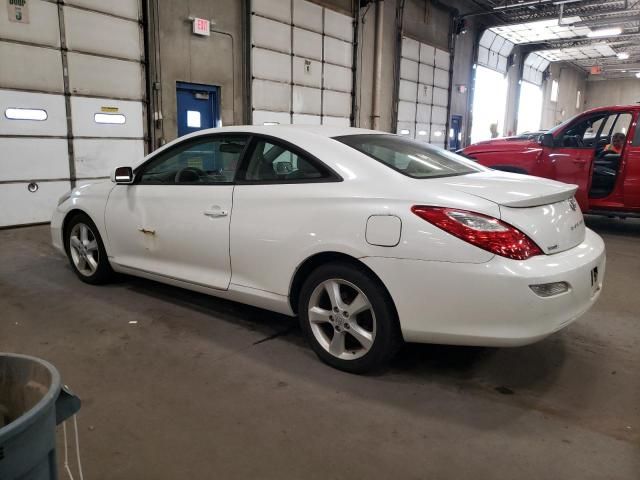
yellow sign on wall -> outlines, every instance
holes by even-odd
[[[118,107],[106,106],[102,106],[101,108],[101,112],[108,113],[116,113],[120,110],[119,109]]]

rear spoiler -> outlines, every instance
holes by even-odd
[[[507,207],[520,208],[534,207],[556,203],[566,200],[573,197],[578,189],[578,185],[567,184],[563,190],[531,198],[526,198],[521,200],[517,200],[505,202],[501,202],[500,204]]]

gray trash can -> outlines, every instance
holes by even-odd
[[[51,364],[40,359],[23,355],[0,353],[0,480],[53,480],[57,478],[55,445],[56,439],[56,425],[67,419],[80,409],[80,400],[62,386],[59,373]]]

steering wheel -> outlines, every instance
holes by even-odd
[[[184,183],[190,180],[182,180],[182,175],[188,172],[198,177],[194,180],[191,180],[193,182],[198,181],[207,175],[204,171],[196,167],[185,167],[179,170],[176,174],[174,178],[175,183]]]

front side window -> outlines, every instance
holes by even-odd
[[[283,146],[271,143],[265,140],[258,139],[244,174],[244,180],[250,182],[299,182],[320,181],[333,178],[331,173],[323,166]]]
[[[202,185],[226,183],[233,182],[236,170],[247,141],[246,137],[212,137],[189,142],[161,153],[154,159],[143,166],[138,176],[140,184],[195,185]]]
[[[424,143],[393,135],[378,134],[352,135],[337,137],[335,139],[367,155],[397,171],[413,178],[433,178],[468,174],[486,170],[485,168],[449,151],[431,146]]]
[[[556,139],[556,146],[564,148],[594,148],[605,123],[607,122],[608,114],[604,112],[589,117],[574,124],[565,129]]]

